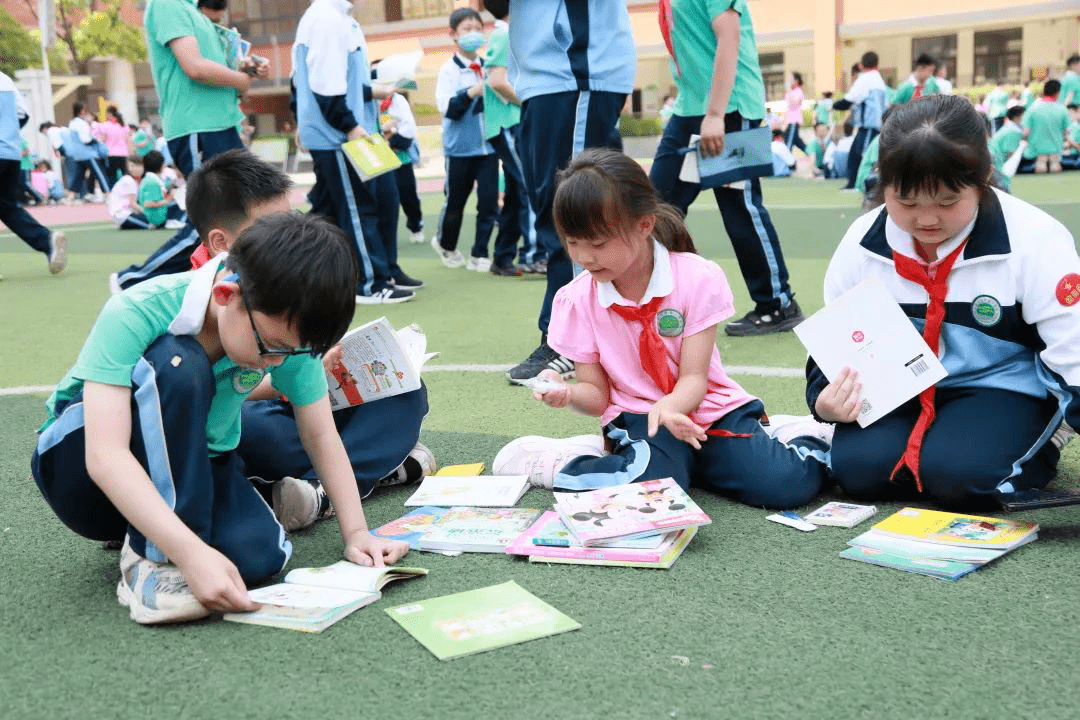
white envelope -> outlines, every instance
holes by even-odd
[[[857,285],[797,326],[793,330],[827,378],[832,381],[845,366],[858,372],[861,389],[862,407],[857,423],[865,428],[949,374],[907,316],[878,279],[868,279]]]

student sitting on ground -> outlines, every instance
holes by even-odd
[[[319,218],[288,213],[262,219],[239,236],[228,256],[220,256],[197,271],[157,277],[109,299],[76,362],[48,401],[49,418],[42,427],[30,467],[43,496],[64,523],[83,536],[101,540],[124,539],[117,596],[137,623],[192,621],[214,612],[254,610],[244,584],[263,582],[283,569],[293,549],[276,517],[240,469],[235,448],[240,438],[242,401],[266,376],[292,400],[305,445],[336,508],[347,559],[368,566],[395,562],[409,550],[407,544],[379,539],[369,534],[359,494],[332,419],[320,355],[340,339],[355,312],[356,269],[348,243],[341,231]]]
[[[823,179],[828,179],[834,177],[831,167],[826,164],[826,154],[830,144],[829,139],[829,126],[821,121],[814,125],[814,135],[807,147],[807,153],[811,160],[811,167],[812,177]]]
[[[140,158],[136,154],[128,159],[129,167],[128,173],[123,176],[121,192],[115,195],[110,191],[109,200],[110,215],[120,224],[121,229],[177,229],[184,226],[185,214],[174,201],[172,192],[159,175],[163,166],[163,156],[155,150]],[[133,181],[137,181],[135,200],[131,201]]]
[[[1043,487],[1055,476],[1060,447],[1053,436],[1062,421],[1080,427],[1080,260],[1070,231],[1044,211],[990,186],[992,168],[984,121],[965,97],[937,95],[894,108],[881,134],[879,169],[884,206],[857,219],[843,238],[824,277],[826,304],[867,278],[881,279],[946,367],[948,377],[864,429],[855,422],[862,405],[858,376],[845,368],[830,383],[811,358],[807,366],[807,403],[819,420],[836,423],[829,467],[843,491],[860,500],[905,500],[916,498],[969,509],[993,504],[999,493]]]
[[[785,141],[785,132],[780,129],[773,129],[772,134],[771,148],[773,167],[773,175],[776,177],[789,177],[796,166],[796,161],[790,149]]]
[[[64,199],[65,193],[61,179],[52,168],[48,160],[38,160],[34,169],[31,173],[31,184],[37,193],[44,197],[47,203],[54,204]]]
[[[1026,131],[1019,125],[1025,111],[1023,106],[1017,105],[1007,109],[1003,122],[989,140],[989,146],[995,171],[994,181],[1005,191],[1011,191],[1011,183],[1012,175],[1006,170],[1006,165],[1012,156],[1020,147],[1025,137]],[[1030,162],[1028,172],[1032,166]],[[1017,172],[1014,167],[1012,173]]]

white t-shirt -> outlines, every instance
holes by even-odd
[[[132,202],[138,193],[138,182],[129,175],[124,175],[113,186],[108,196],[108,207],[110,215],[118,224],[122,224],[133,212]]]

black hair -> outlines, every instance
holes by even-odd
[[[853,78],[862,72],[863,68],[861,64],[857,62],[852,65],[850,73]]]
[[[348,329],[354,315],[357,269],[351,245],[342,231],[321,217],[294,213],[264,216],[243,232],[229,250],[225,268],[239,275],[238,285],[253,309],[272,316],[284,316],[287,322],[295,324],[301,345],[321,355],[337,343]]]
[[[1007,109],[1006,116],[1009,120],[1016,122],[1023,116],[1025,109],[1021,104]]]
[[[227,9],[227,0],[198,0],[197,7],[200,7],[215,11],[223,11]]]
[[[852,119],[849,117],[844,121],[843,126],[843,131],[845,136],[851,136],[854,132],[854,127]]]
[[[55,126],[52,122],[47,121],[43,122],[39,125],[39,132],[44,132],[48,129]]]
[[[133,153],[127,156],[126,160],[128,164],[136,164],[140,166],[140,167],[144,167],[144,158],[136,153]]]
[[[803,84],[803,78],[801,73],[797,72],[793,72],[792,74],[794,82],[801,87]]]
[[[81,101],[77,101],[73,103],[73,117],[78,117],[82,113],[85,108],[85,104]]]
[[[151,173],[159,173],[164,164],[164,158],[162,154],[155,150],[151,150],[143,156],[142,164],[146,172]]]
[[[1045,82],[1042,91],[1043,96],[1050,97],[1058,95],[1061,90],[1061,82],[1055,79],[1050,79]]]
[[[773,128],[772,133],[772,138],[785,138],[785,131],[778,128]]]
[[[1070,103],[1066,106],[1067,110],[1073,110],[1080,109],[1080,104],[1078,104],[1074,102],[1075,103]]]
[[[1080,63],[1080,54],[1076,53],[1070,55],[1066,61],[1066,67],[1071,66],[1075,64]]]
[[[253,206],[273,200],[286,194],[292,188],[292,181],[278,169],[261,160],[247,150],[235,149],[217,155],[200,165],[187,179],[186,202],[188,217],[205,243],[210,229],[222,228],[233,231],[246,221]]]
[[[35,168],[36,168],[43,164],[50,170],[52,169],[51,163],[45,159],[40,159],[35,163]]]
[[[861,66],[865,69],[874,69],[878,67],[879,57],[877,53],[873,51],[868,51],[862,55],[860,62]]]
[[[467,19],[474,19],[483,24],[482,16],[474,9],[469,7],[455,9],[449,16],[449,28],[456,31],[458,26]]]
[[[825,98],[830,98],[834,95],[832,91],[827,91],[827,90],[822,92],[822,97]]]
[[[553,206],[553,220],[564,245],[567,237],[588,239],[621,234],[641,218],[654,214],[657,221],[652,235],[670,251],[696,252],[693,241],[686,227],[682,214],[672,206],[662,202],[650,179],[638,163],[621,152],[603,148],[592,148],[579,153],[558,176]]]
[[[918,67],[934,66],[936,68],[938,64],[937,60],[932,56],[927,53],[921,53],[915,60],[915,66]]]
[[[992,165],[984,123],[970,101],[961,96],[934,94],[892,108],[889,117],[884,121],[879,142],[879,184],[882,189],[892,187],[903,197],[922,190],[933,194],[943,187],[955,193],[967,187],[975,187],[983,190],[989,187]]]
[[[820,126],[827,127],[828,127],[828,123],[820,122],[815,122],[815,123],[813,127],[816,131],[816,128]]]
[[[110,113],[115,116],[121,126],[125,124],[123,120],[122,114],[118,110],[117,106],[113,105],[109,105],[106,109],[107,113]]]

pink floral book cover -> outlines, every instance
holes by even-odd
[[[591,545],[615,538],[630,538],[710,524],[711,520],[670,477],[576,493],[556,493],[555,508],[563,522],[582,545]]]

